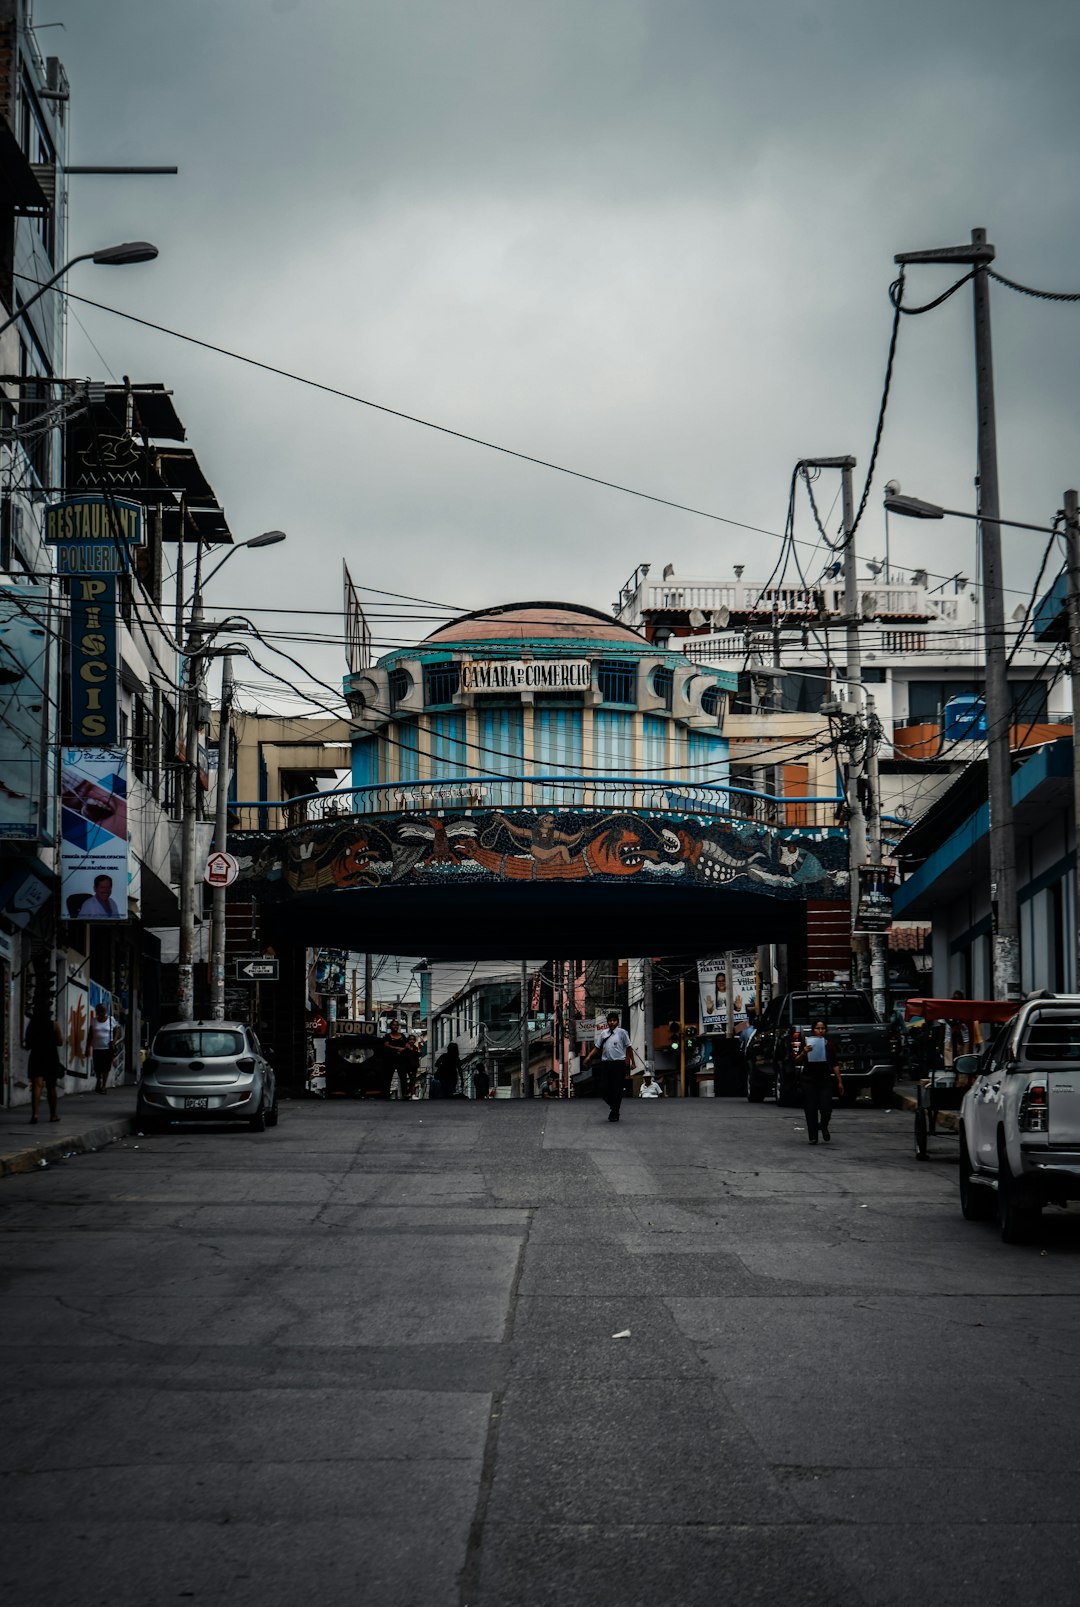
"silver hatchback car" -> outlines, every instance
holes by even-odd
[[[278,1122],[278,1100],[273,1068],[252,1030],[245,1023],[212,1021],[175,1022],[158,1030],[143,1066],[137,1092],[136,1122],[147,1130],[175,1121],[245,1121],[252,1131],[260,1132]]]

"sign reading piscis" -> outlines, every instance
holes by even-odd
[[[551,659],[535,660],[463,660],[460,666],[460,683],[462,692],[554,690],[586,690],[591,684],[591,664],[588,659],[572,660]]]

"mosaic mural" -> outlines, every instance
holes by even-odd
[[[277,834],[239,834],[229,843],[240,864],[240,883],[266,895],[283,897],[318,892],[472,880],[514,882],[662,880],[798,899],[837,898],[847,885],[846,837],[824,831],[775,829],[749,823],[707,821],[697,817],[653,817],[624,813],[550,813],[533,809],[408,815],[329,822]]]

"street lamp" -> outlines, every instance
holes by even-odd
[[[21,303],[14,313],[0,326],[0,336],[50,289],[74,266],[83,261],[91,261],[99,265],[128,265],[154,260],[158,255],[158,248],[149,242],[138,241],[123,243],[80,254],[70,259],[47,281],[39,286],[29,298]]]
[[[230,546],[218,563],[211,570],[209,574],[198,579],[195,592],[188,600],[189,604],[197,599],[202,590],[236,552],[244,548],[261,548],[281,543],[287,539],[286,532],[279,530],[270,530],[242,542]]]
[[[208,656],[204,644],[202,593],[205,583],[242,547],[264,547],[284,542],[287,533],[274,529],[231,547],[205,580],[199,575],[192,600],[194,606],[187,636],[184,684],[185,763],[183,775],[179,949],[178,960],[178,1011],[180,1020],[192,1020],[194,1013],[194,952],[196,863],[198,706],[202,661]],[[219,720],[219,752],[214,847],[223,851],[227,836],[227,805],[232,685],[231,654],[245,650],[231,644],[218,652],[223,659],[222,704]],[[212,910],[212,1018],[224,1020],[224,968],[225,888],[214,887]]]

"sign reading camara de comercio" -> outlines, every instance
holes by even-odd
[[[586,690],[591,686],[591,663],[588,659],[574,660],[501,660],[463,660],[460,666],[460,686],[462,692]]]

